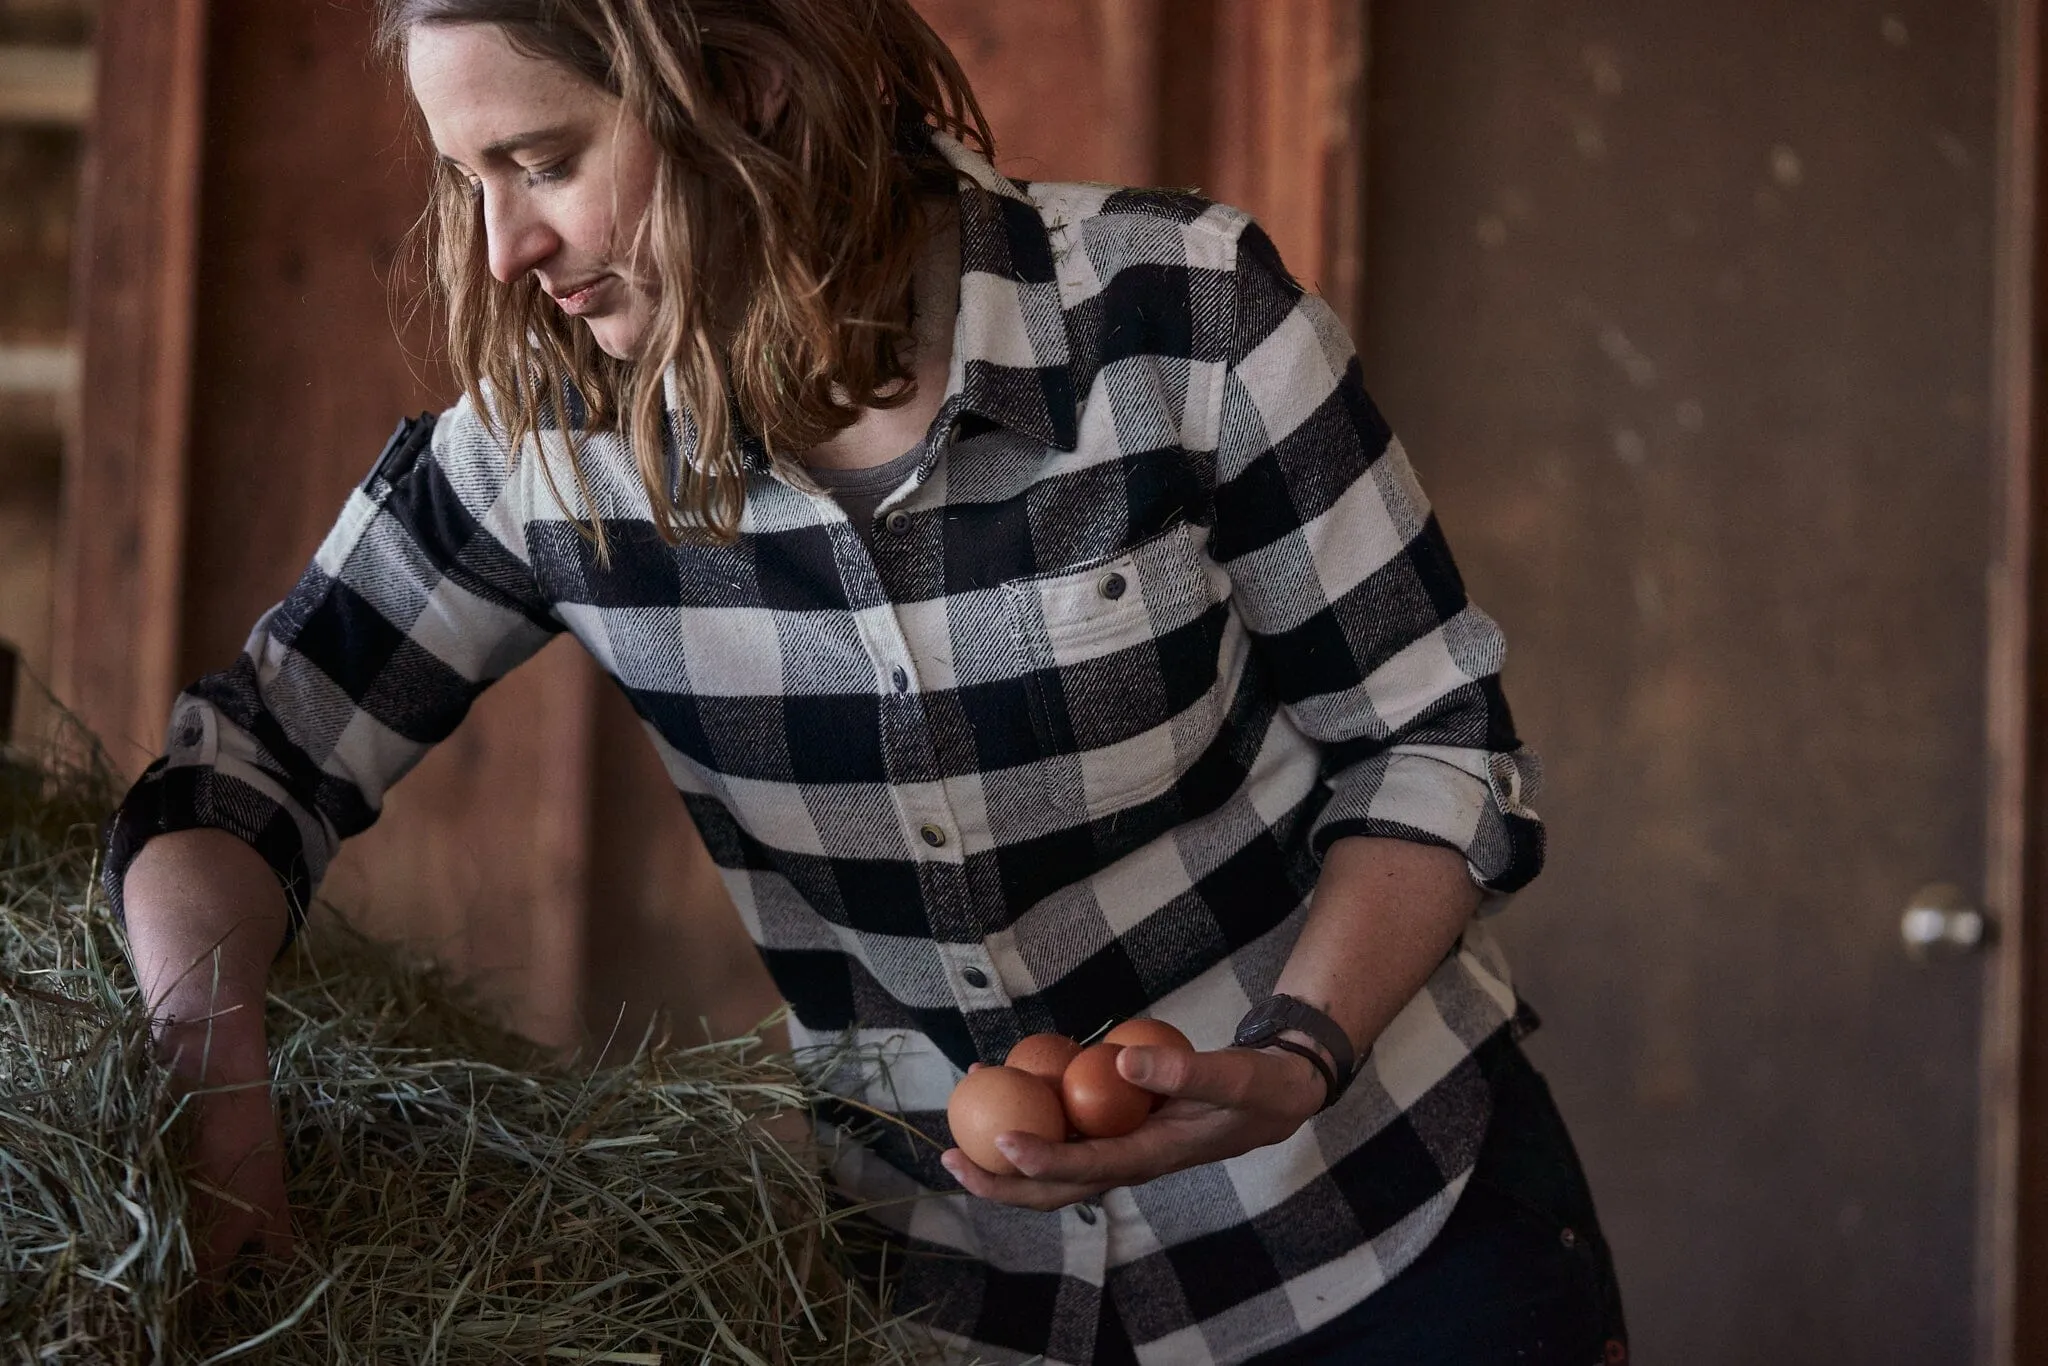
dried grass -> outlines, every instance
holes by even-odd
[[[9,1362],[601,1362],[892,1363],[912,1360],[882,1309],[842,1274],[847,1226],[811,1166],[764,1133],[760,1121],[812,1099],[799,1072],[751,1038],[681,1048],[650,1036],[621,1065],[565,1066],[492,1022],[439,969],[408,961],[330,918],[309,931],[273,973],[267,1016],[300,1248],[291,1262],[245,1266],[215,1301],[197,1288],[179,1157],[187,1112],[154,1061],[117,927],[93,889],[97,824],[110,790],[97,764],[31,765],[0,753],[0,1359]]]

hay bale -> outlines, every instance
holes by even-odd
[[[58,773],[0,755],[0,1357],[17,1362],[606,1362],[889,1363],[912,1359],[882,1309],[844,1274],[846,1221],[811,1166],[763,1132],[760,1121],[813,1099],[797,1069],[750,1038],[682,1048],[650,1035],[620,1065],[564,1066],[490,1020],[439,968],[410,961],[330,920],[309,931],[273,973],[267,1016],[300,1250],[289,1263],[245,1266],[215,1301],[197,1287],[179,1163],[186,1111],[154,1060],[118,930],[94,889],[95,830],[110,788],[92,765]]]

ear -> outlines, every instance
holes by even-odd
[[[761,70],[761,84],[755,99],[756,132],[764,132],[776,123],[787,108],[790,84],[789,72],[786,66],[779,62],[771,61],[764,64]]]

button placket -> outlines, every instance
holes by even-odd
[[[860,635],[874,665],[882,690],[880,710],[886,745],[903,750],[908,770],[937,773],[938,769],[922,708],[912,695],[915,681],[910,664],[912,654],[902,618],[892,604],[856,613]],[[891,796],[913,855],[922,851],[930,861],[954,861],[958,856],[960,817],[953,809],[943,782],[928,781],[890,785]],[[956,907],[962,926],[972,921],[967,907]]]
[[[956,997],[963,1009],[983,1011],[1007,1007],[1010,1001],[992,960],[982,945],[973,943],[941,943],[938,948]]]

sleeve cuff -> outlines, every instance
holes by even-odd
[[[1485,765],[1485,776],[1443,758],[1395,750],[1361,762],[1330,776],[1331,799],[1311,826],[1311,850],[1320,860],[1334,841],[1347,836],[1397,838],[1449,848],[1464,856],[1474,882],[1490,894],[1504,895],[1521,889],[1541,871],[1545,853],[1544,826],[1524,800],[1533,793],[1540,776],[1533,756],[1525,749],[1509,754],[1474,753],[1470,756]]]
[[[147,842],[159,835],[197,828],[221,829],[245,841],[271,866],[286,894],[288,925],[280,956],[298,934],[316,882],[297,823],[283,806],[251,785],[209,767],[172,765],[160,758],[143,773],[107,823],[101,883],[116,918],[125,924],[123,889],[126,873]]]

